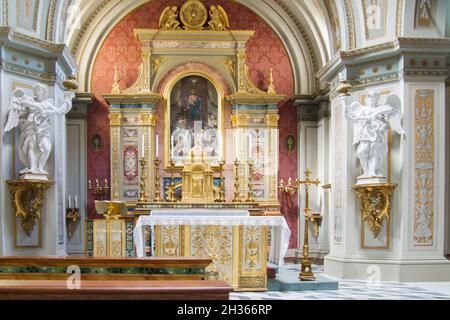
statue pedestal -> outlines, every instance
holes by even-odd
[[[387,182],[387,181],[386,177],[375,177],[377,176],[369,177],[361,176],[357,178],[357,180],[356,185],[381,184],[386,184]]]
[[[19,179],[24,180],[36,180],[49,181],[48,176],[48,174],[34,173],[24,173],[19,176]]]

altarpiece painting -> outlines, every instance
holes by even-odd
[[[194,75],[189,75],[181,79],[175,84],[170,93],[169,105],[170,133],[170,158],[175,162],[177,166],[183,165],[185,161],[190,159],[192,153],[199,154],[209,163],[217,163],[219,160],[219,132],[220,104],[217,90],[212,82],[202,76]]]

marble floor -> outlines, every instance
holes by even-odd
[[[440,282],[436,283],[430,282],[406,283],[383,282],[376,284],[369,284],[365,281],[355,280],[339,280],[339,290],[315,291],[287,292],[254,292],[232,293],[230,299],[233,300],[450,300],[450,282]],[[315,265],[313,268],[314,273],[318,274],[323,272],[323,267]],[[291,265],[290,268],[295,268],[299,269],[299,265]]]

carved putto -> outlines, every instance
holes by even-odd
[[[383,183],[385,179],[379,172],[380,166],[387,155],[388,149],[387,132],[390,127],[400,135],[404,135],[405,133],[402,127],[402,121],[401,102],[399,97],[394,94],[389,95],[384,103],[380,103],[380,93],[372,91],[367,96],[369,102],[367,106],[362,106],[359,102],[355,102],[346,107],[346,117],[352,126],[354,135],[353,144],[358,146],[356,152],[364,172],[362,176],[358,177],[358,184],[377,182]]]
[[[64,102],[61,106],[56,107],[52,99],[48,98],[48,86],[44,84],[36,84],[33,88],[33,96],[27,96],[21,88],[17,89],[12,93],[7,122],[3,131],[7,132],[19,126],[20,130],[19,158],[25,168],[18,173],[25,179],[38,179],[47,180],[48,173],[44,169],[52,148],[51,135],[50,116],[57,114],[64,114],[68,112],[72,106],[72,100],[75,96],[75,92],[65,92]]]
[[[160,30],[179,30],[183,29],[188,30],[201,30],[205,28],[215,31],[223,31],[229,29],[230,27],[228,16],[224,8],[219,5],[212,5],[208,11],[206,6],[199,0],[188,0],[183,5],[179,11],[177,6],[170,6],[166,7],[160,17],[159,26]],[[207,27],[205,25],[208,20]],[[209,21],[208,18],[208,13],[209,15]]]

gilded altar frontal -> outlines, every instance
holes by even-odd
[[[44,0],[0,1],[0,123],[2,131],[0,156],[0,299],[50,299],[116,300],[363,299],[450,299],[450,92],[450,3],[445,0],[150,0],[126,1]],[[186,304],[182,314],[214,314],[206,309],[189,309]],[[416,287],[397,284],[414,282]]]

